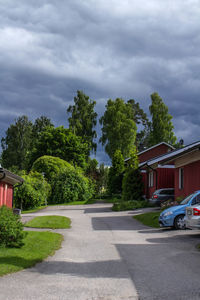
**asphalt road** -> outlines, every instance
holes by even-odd
[[[96,204],[94,205],[80,206],[50,207],[33,215],[58,215],[71,217],[72,223],[72,228],[67,230],[56,230],[64,235],[64,241],[60,250],[53,256],[32,268],[0,278],[0,299],[4,300],[11,299],[20,300],[39,299],[96,300],[117,300],[154,299],[163,300],[200,299],[200,252],[195,248],[200,241],[200,232],[188,230],[181,231],[154,229],[144,226],[132,219],[132,215],[141,212],[112,212],[109,204]]]

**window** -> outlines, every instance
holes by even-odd
[[[153,187],[154,183],[154,172],[150,172],[149,175],[149,187]]]
[[[179,168],[179,189],[183,189],[184,187],[184,169],[183,168]]]

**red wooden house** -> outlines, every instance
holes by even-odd
[[[1,167],[0,168],[0,206],[5,205],[11,208],[12,208],[13,204],[13,191],[16,184],[19,185],[23,184],[23,182],[24,180],[20,177]]]
[[[138,154],[140,165],[139,163],[139,167],[142,173],[144,185],[144,194],[145,198],[149,199],[152,195],[155,190],[163,188],[173,188],[174,186],[174,166],[172,165],[168,165],[162,166],[158,165],[154,166],[151,165],[151,161],[157,157],[159,157],[171,152],[174,150],[174,147],[164,142],[162,142],[147,149],[143,151]]]
[[[160,166],[159,164],[151,166],[151,161],[156,158],[164,155],[167,153],[171,153],[174,149],[174,147],[164,142],[163,142],[146,149],[138,153],[139,163],[139,167],[141,171],[143,179],[144,187],[144,197],[148,199],[152,196],[153,192],[157,189],[164,188],[173,188],[174,186],[174,166],[172,165]],[[129,160],[130,159],[126,159],[125,162]]]
[[[156,163],[164,166],[166,164],[173,164],[175,168],[174,182],[175,194],[175,198],[181,196],[186,196],[192,193],[197,190],[200,190],[200,141],[191,144],[186,146],[180,149],[178,149],[159,158],[152,163]]]

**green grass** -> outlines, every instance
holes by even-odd
[[[33,213],[43,209],[47,207],[48,206],[41,206],[33,209],[21,211],[23,212],[20,213],[24,214],[29,213]]]
[[[43,260],[48,256],[54,254],[56,250],[60,248],[63,237],[61,234],[49,232],[35,232],[29,231],[26,236],[24,240],[25,245],[21,248],[6,248],[0,247],[0,276],[10,273],[16,272],[26,268],[30,267]]]
[[[25,222],[25,227],[42,228],[60,229],[65,228],[70,228],[71,221],[69,218],[61,216],[38,216],[31,220],[26,223]]]
[[[134,216],[133,217],[133,218],[139,221],[143,224],[151,227],[158,228],[160,227],[158,221],[158,217],[159,219],[160,212],[150,212],[142,214]]]

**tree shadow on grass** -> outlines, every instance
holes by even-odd
[[[3,265],[11,265],[22,268],[27,268],[34,265],[39,262],[41,262],[41,260],[39,259],[25,259],[21,257],[15,256],[8,256],[6,257],[0,257],[0,266]]]

